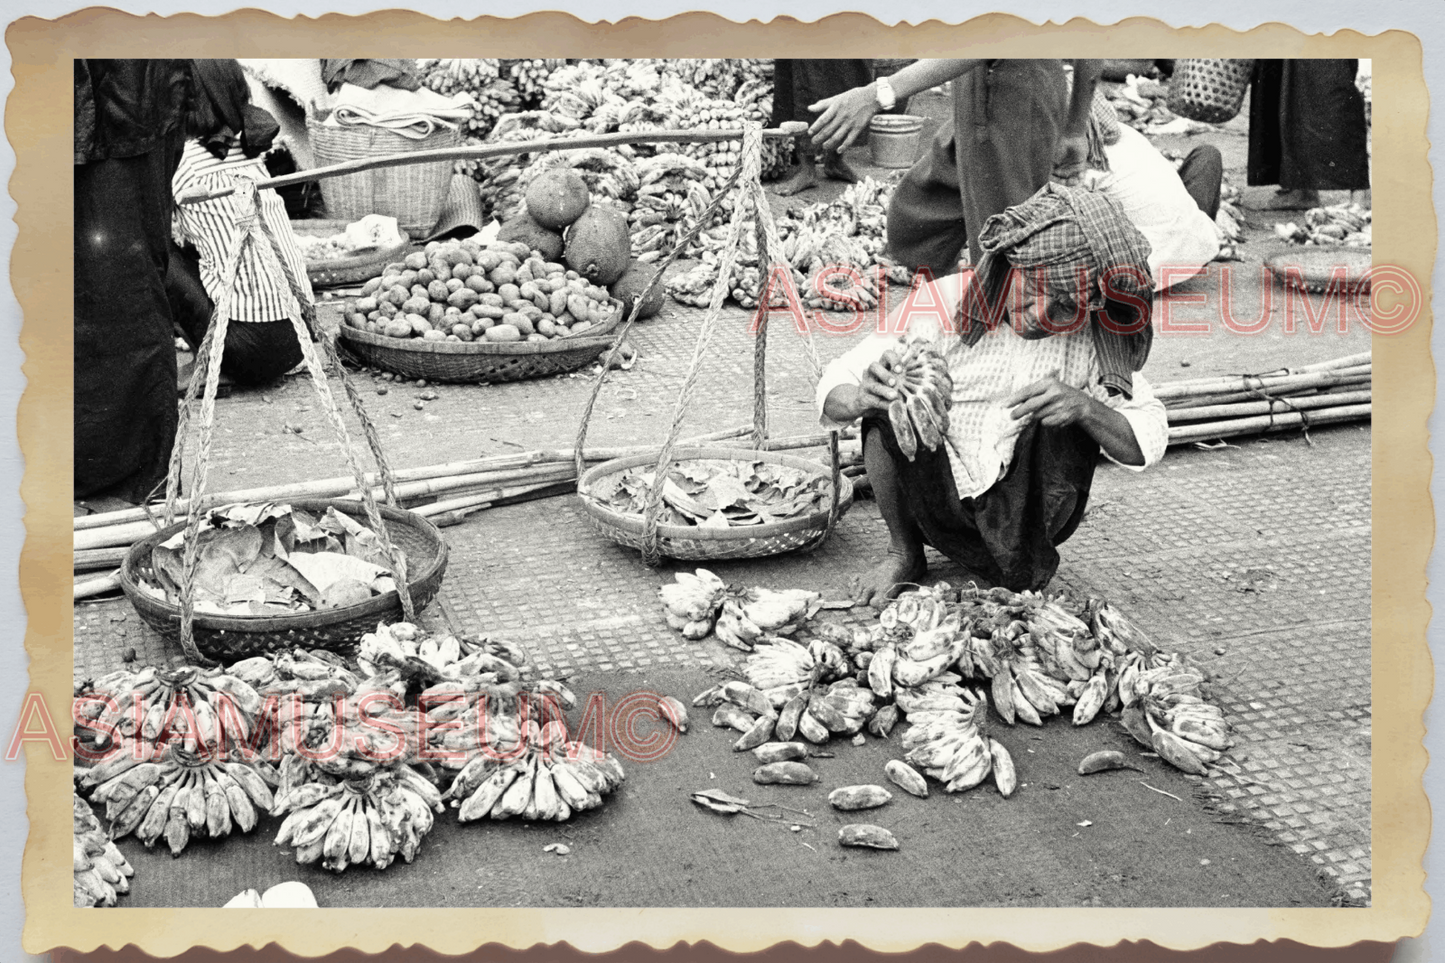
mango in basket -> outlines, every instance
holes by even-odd
[[[497,342],[517,342],[522,340],[522,333],[516,325],[503,323],[495,325],[485,331],[485,336],[488,341]]]

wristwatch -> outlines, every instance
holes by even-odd
[[[895,92],[887,78],[878,78],[875,82],[875,94],[877,102],[881,110],[886,111],[892,110],[896,104],[897,98]]]

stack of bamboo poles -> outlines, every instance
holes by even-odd
[[[1311,365],[1258,375],[1239,375],[1166,383],[1155,386],[1154,393],[1165,405],[1168,417],[1170,446],[1190,443],[1364,419],[1371,417],[1371,356],[1368,352]]]
[[[401,505],[443,526],[458,523],[471,514],[492,507],[574,492],[577,478],[573,450],[531,451],[394,471],[396,494]],[[74,572],[80,573],[114,569],[110,574],[75,582],[75,600],[113,592],[119,585],[118,567],[132,545],[156,532],[159,519],[153,520],[145,507],[74,518]],[[349,476],[209,494],[204,498],[204,508],[240,503],[277,502],[303,498],[357,498],[355,478]],[[587,448],[583,459],[587,466],[623,457],[658,454],[655,446]],[[763,448],[776,451],[826,446],[827,434],[819,433],[770,439]],[[750,425],[686,439],[683,445],[700,445],[751,434]],[[366,476],[377,498],[383,498],[379,479],[374,473]],[[182,498],[176,511],[188,511],[189,502]]]

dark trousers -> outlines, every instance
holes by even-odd
[[[1185,187],[1200,209],[1212,219],[1216,217],[1220,206],[1223,172],[1223,164],[1221,152],[1211,145],[1201,145],[1193,149],[1183,162],[1178,172]]]

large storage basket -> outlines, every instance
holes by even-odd
[[[196,646],[202,655],[226,663],[299,645],[349,653],[363,633],[374,630],[378,622],[402,619],[399,593],[392,591],[348,607],[290,615],[243,617],[196,613],[193,624]],[[420,612],[439,591],[447,565],[448,549],[438,530],[425,518],[412,512],[378,504],[393,544],[405,554],[410,592],[416,611]],[[138,582],[143,575],[150,581],[152,549],[186,528],[182,520],[133,545],[121,566],[121,587],[142,619],[160,634],[173,641],[180,637],[181,607],[141,591]],[[365,525],[368,521],[360,501],[324,500],[290,500],[292,506],[322,515],[331,506]]]
[[[329,218],[352,221],[373,213],[396,217],[401,228],[413,237],[429,236],[448,197],[454,162],[440,161],[389,167],[326,178],[320,182]],[[317,165],[323,166],[392,154],[458,147],[463,139],[460,131],[439,126],[423,139],[411,138],[383,128],[364,125],[329,125],[310,119],[308,130]]]
[[[1234,118],[1239,112],[1253,73],[1255,61],[1251,59],[1179,59],[1176,64],[1169,88],[1168,107],[1175,114],[1204,123],[1224,123]]]

